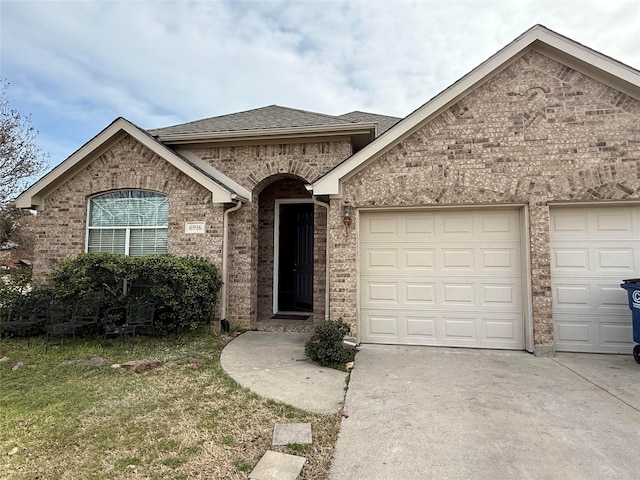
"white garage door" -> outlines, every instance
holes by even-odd
[[[557,351],[616,353],[630,353],[632,344],[631,312],[628,307],[626,293],[619,285],[623,279],[640,277],[640,206],[608,206],[604,207],[555,207],[551,209],[551,222],[550,229],[554,338]]]
[[[514,209],[468,210],[456,210],[384,211],[361,213],[359,235],[360,289],[360,329],[362,342],[381,343],[523,349],[523,324],[520,221],[519,211]]]

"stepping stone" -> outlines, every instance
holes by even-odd
[[[250,474],[248,479],[255,480],[296,480],[298,477],[306,461],[306,458],[293,455],[285,454],[272,451],[267,451]]]
[[[310,423],[288,423],[286,424],[275,424],[273,434],[272,445],[303,444],[312,444],[312,432]]]

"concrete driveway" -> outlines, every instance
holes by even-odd
[[[640,479],[640,367],[630,356],[559,354],[554,358],[537,358],[525,352],[364,345],[357,356],[344,408],[348,418],[343,418],[330,478],[334,480],[359,479],[492,479]]]

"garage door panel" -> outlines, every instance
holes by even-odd
[[[465,235],[470,237],[474,234],[473,216],[469,214],[451,213],[444,213],[440,216],[441,222],[441,230],[442,236],[452,235],[458,238],[463,238]]]
[[[382,302],[398,304],[398,285],[395,283],[368,283],[368,300],[373,303],[376,302]]]
[[[515,249],[502,249],[489,248],[485,249],[480,249],[480,257],[482,261],[480,265],[482,269],[498,269],[519,270],[518,266],[519,262],[514,258],[514,254],[516,255],[520,253]]]
[[[471,315],[467,316],[460,314],[446,314],[442,316],[443,324],[443,338],[444,342],[458,342],[460,341],[477,343],[476,321],[476,317]]]
[[[367,329],[367,337],[372,340],[379,339],[383,339],[395,341],[399,338],[399,316],[386,311],[384,314],[370,314],[366,315],[368,328]]]
[[[387,248],[372,248],[367,250],[366,260],[366,266],[369,271],[381,270],[385,271],[396,270],[398,269],[398,254],[397,249]]]
[[[413,305],[418,304],[426,304],[435,305],[436,301],[436,291],[437,285],[433,282],[423,282],[419,283],[404,283],[405,300],[405,304]]]
[[[613,309],[617,311],[624,312],[625,315],[629,315],[628,305],[627,292],[621,288],[619,283],[614,283],[612,284],[602,284],[596,285],[598,292],[598,301],[599,299],[598,307],[601,308]]]
[[[573,239],[577,236],[586,236],[588,229],[588,224],[587,211],[574,209],[575,210],[555,210],[550,222],[550,231],[553,236],[558,239],[567,238]]]
[[[481,296],[480,298],[481,306],[490,308],[493,307],[499,308],[503,307],[520,309],[520,305],[518,301],[519,297],[517,293],[520,287],[520,284],[510,283],[503,283],[499,284],[482,284],[480,290]]]
[[[614,348],[621,346],[628,351],[629,347],[628,339],[632,338],[633,332],[631,324],[619,322],[621,323],[600,323],[599,327],[600,329],[600,337],[602,340],[602,347],[609,347]]]
[[[595,268],[601,271],[614,270],[617,272],[622,271],[634,272],[635,260],[634,250],[631,246],[627,248],[616,248],[618,249],[609,248],[597,249],[597,254],[595,258],[597,262]]]
[[[626,293],[619,285],[623,279],[640,276],[640,206],[616,205],[604,207],[556,207],[551,209],[551,257],[554,336],[557,350],[610,353],[627,353],[632,345],[631,316],[627,303]]]
[[[435,248],[415,248],[407,247],[402,249],[404,263],[402,265],[406,269],[429,269],[433,270],[435,267]]]
[[[419,315],[414,314],[405,316],[406,330],[406,338],[415,341],[424,342],[428,341],[432,342],[437,341],[437,316],[421,314]]]
[[[482,318],[480,323],[483,328],[482,334],[485,341],[488,342],[505,343],[509,344],[518,341],[519,335],[517,327],[520,323],[518,318],[510,318],[500,319],[494,316],[487,318]]]
[[[445,272],[449,270],[458,270],[462,269],[470,271],[473,271],[475,263],[474,260],[474,250],[467,248],[443,248],[441,251],[442,258],[441,269]]]
[[[363,212],[360,217],[359,249],[360,253],[360,306],[362,341],[367,342],[457,346],[490,346],[494,348],[523,348],[523,333],[520,225],[518,210],[513,209],[500,211],[478,210],[472,212],[448,211]]]
[[[588,321],[585,321],[584,317],[580,320],[576,320],[575,317],[567,318],[561,315],[558,315],[554,318],[555,322],[555,329],[554,333],[557,342],[564,344],[572,344],[586,346],[593,346],[592,336],[591,332],[592,328],[592,323]]]
[[[507,214],[487,214],[480,218],[481,225],[480,226],[481,233],[489,235],[494,234],[499,234],[499,237],[503,239],[507,238],[518,239],[519,237],[519,226],[513,221],[514,219],[513,215]]]
[[[414,213],[403,218],[404,231],[407,239],[412,239],[416,238],[420,240],[434,236],[435,230],[435,216],[432,214],[419,213],[415,212]]]
[[[446,306],[475,306],[476,304],[475,296],[476,292],[476,288],[474,283],[456,283],[444,282],[442,285],[442,289],[443,295],[441,305]]]
[[[564,284],[554,283],[553,288],[555,304],[558,311],[569,308],[582,308],[586,310],[590,308],[591,288],[590,284],[582,284],[574,283]]]
[[[624,208],[616,211],[601,209],[595,211],[593,225],[593,231],[609,238],[613,234],[617,237],[632,237],[634,232],[633,209],[629,208]]]
[[[560,247],[552,252],[552,267],[557,271],[565,270],[578,271],[582,271],[586,272],[590,269],[589,250],[588,248],[578,248]]]

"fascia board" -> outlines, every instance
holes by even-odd
[[[344,135],[353,135],[371,132],[376,132],[377,124],[373,122],[364,122],[360,123],[351,123],[339,125],[329,125],[282,128],[261,129],[255,130],[235,131],[191,134],[193,133],[161,135],[157,137],[160,141],[172,144],[185,143],[206,143],[219,141],[240,140],[261,140],[279,138],[314,137],[320,137],[329,136],[337,134]]]
[[[314,195],[340,195],[340,181],[348,175],[356,171],[364,163],[380,156],[416,130],[427,119],[440,113],[442,109],[456,101],[469,91],[482,82],[497,74],[518,58],[525,54],[534,43],[538,41],[579,60],[597,68],[636,87],[640,86],[640,75],[638,71],[618,62],[547,29],[540,25],[536,25],[519,37],[411,114],[364,148],[337,166],[315,182],[312,187]]]
[[[128,122],[130,129],[125,130],[137,140],[153,151],[172,165],[211,192],[213,196],[213,203],[229,203],[233,202],[233,190],[225,188],[197,169],[187,163],[174,152],[146,133],[132,124]]]
[[[71,170],[88,156],[100,148],[105,143],[114,137],[122,128],[122,118],[118,118],[96,136],[86,143],[79,149],[24,191],[16,198],[15,205],[19,208],[29,208],[40,205],[40,200],[39,193],[64,176],[64,174]]]
[[[113,122],[101,132],[18,196],[14,202],[17,208],[30,208],[34,206],[41,206],[42,202],[41,193],[60,179],[64,178],[66,173],[74,170],[83,160],[92,155],[112,139],[116,138],[123,131],[131,136],[207,189],[212,192],[215,203],[227,203],[232,202],[232,191],[227,191],[211,179],[179,158],[176,154],[130,122],[121,117]]]
[[[247,189],[235,181],[224,174],[189,150],[176,150],[177,154],[183,157],[210,176],[225,185],[244,200],[250,202],[253,194]]]

